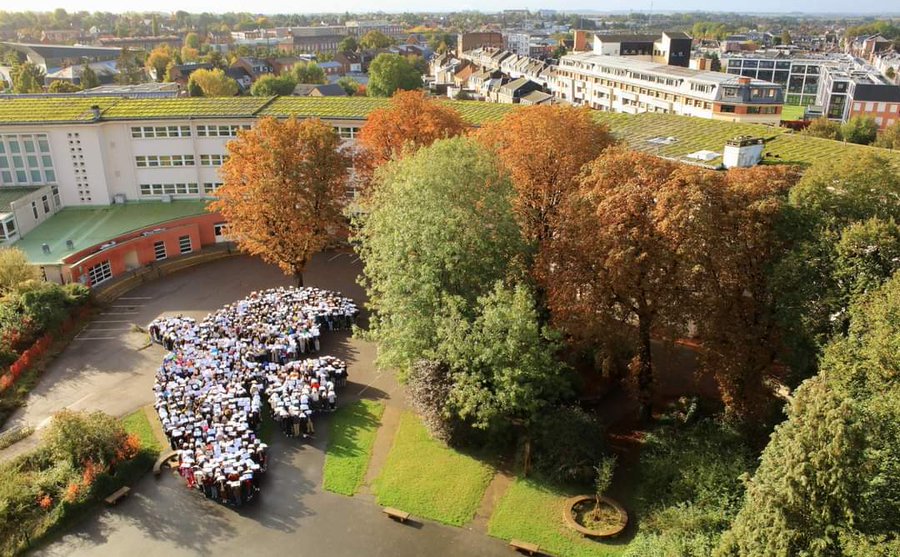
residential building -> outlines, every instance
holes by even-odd
[[[461,33],[457,35],[457,56],[462,56],[462,53],[479,48],[491,48],[501,50],[503,49],[503,37],[500,32],[492,31]]]
[[[900,120],[900,86],[894,85],[876,71],[854,70],[837,67],[826,67],[817,102],[822,108],[824,116],[832,120],[845,121],[852,117],[861,116],[873,118],[881,130]]]
[[[334,61],[341,64],[341,74],[354,73],[358,73],[362,72],[362,61],[360,55],[354,52],[339,52],[335,54]]]
[[[238,57],[231,66],[242,68],[250,77],[253,82],[255,81],[264,75],[275,73],[275,68],[268,60],[252,57]]]
[[[41,42],[47,44],[71,44],[80,41],[83,36],[83,32],[79,29],[65,29],[49,30],[50,29],[41,31]]]
[[[286,42],[279,45],[280,50],[297,53],[337,53],[339,43],[347,36],[347,30],[343,27],[335,26],[321,27],[300,27],[291,29],[291,38]]]
[[[889,51],[893,49],[893,41],[884,37],[879,34],[857,37],[847,41],[847,52],[870,63],[874,61],[875,56]]]
[[[593,41],[593,52],[596,54],[616,56],[639,56],[648,61],[675,66],[688,67],[691,58],[692,38],[682,32],[663,32],[661,36],[645,35],[594,34]]]
[[[521,98],[533,92],[539,92],[542,88],[541,84],[537,83],[527,78],[523,77],[509,82],[500,86],[497,98],[497,102],[507,104],[518,104]]]
[[[609,56],[592,53],[574,53],[562,57],[551,78],[551,89],[555,97],[565,101],[598,109],[625,113],[659,112],[738,122],[750,122],[778,125],[784,100],[782,87],[775,83],[739,76],[653,63],[626,56]]]
[[[299,84],[294,88],[293,96],[312,97],[344,97],[348,96],[346,92],[341,86],[336,83],[324,84],[326,85],[310,84]]]

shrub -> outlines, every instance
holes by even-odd
[[[531,433],[531,448],[533,468],[552,481],[563,483],[573,481],[589,485],[594,477],[594,466],[605,459],[606,449],[604,438],[604,427],[598,418],[575,406],[564,406],[551,409],[537,419]]]
[[[407,389],[413,407],[432,436],[448,444],[458,439],[462,424],[451,416],[446,407],[452,389],[453,383],[448,366],[440,362],[428,360],[419,360],[413,364],[407,378]]]
[[[60,459],[68,461],[74,466],[85,466],[89,463],[94,463],[104,469],[118,461],[119,452],[126,443],[127,435],[121,423],[112,417],[101,412],[88,413],[63,410],[53,416],[52,420],[44,434],[44,440],[52,455]]]

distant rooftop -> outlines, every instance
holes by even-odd
[[[562,60],[569,60],[638,73],[643,72],[679,79],[687,79],[693,81],[710,82],[719,84],[738,83],[738,79],[747,79],[737,75],[711,71],[699,70],[669,65],[638,59],[632,56],[619,56],[603,55],[590,52],[579,52],[565,55]],[[750,83],[758,85],[772,85],[772,83],[754,78]]]
[[[16,242],[16,246],[24,251],[30,261],[36,264],[58,264],[66,257],[80,250],[104,243],[119,236],[144,228],[181,218],[205,213],[206,200],[176,200],[169,203],[154,201],[137,202],[120,205],[85,207],[66,207],[29,232],[24,239]],[[50,254],[43,253],[42,246],[46,242],[50,247]],[[72,240],[75,246],[70,249],[66,247],[66,240]]]

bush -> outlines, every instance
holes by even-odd
[[[129,445],[129,438],[122,424],[114,418],[101,412],[86,413],[64,410],[55,414],[44,435],[44,440],[48,449],[56,458],[70,462],[74,466],[85,466],[89,463],[93,463],[105,469],[128,456],[121,451]]]
[[[453,384],[452,378],[449,371],[449,367],[442,363],[429,360],[419,360],[413,364],[407,378],[407,390],[413,407],[432,436],[448,444],[458,441],[463,426],[459,420],[453,418],[447,410],[447,404]]]
[[[642,526],[641,546],[642,555],[708,555],[740,507],[745,489],[739,477],[753,470],[753,454],[742,435],[730,427],[716,420],[706,419],[684,426],[665,426],[647,435],[640,457],[635,504]]]
[[[551,409],[537,419],[531,433],[531,447],[532,461],[534,469],[550,480],[559,483],[565,483],[573,481],[589,485],[595,477],[594,465],[606,459],[606,445],[604,439],[605,428],[599,419],[576,406],[565,406]]]

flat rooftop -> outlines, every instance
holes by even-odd
[[[169,203],[155,201],[135,202],[119,205],[84,207],[66,207],[42,223],[14,245],[24,251],[31,262],[38,265],[57,264],[73,253],[108,241],[121,235],[177,219],[206,213],[206,200],[176,200]],[[43,253],[42,243],[47,243],[51,250],[49,254]],[[75,245],[71,249],[66,246],[66,240],[72,240]]]
[[[11,204],[21,198],[42,188],[39,187],[14,187],[4,186],[0,188],[0,214],[11,212]]]

